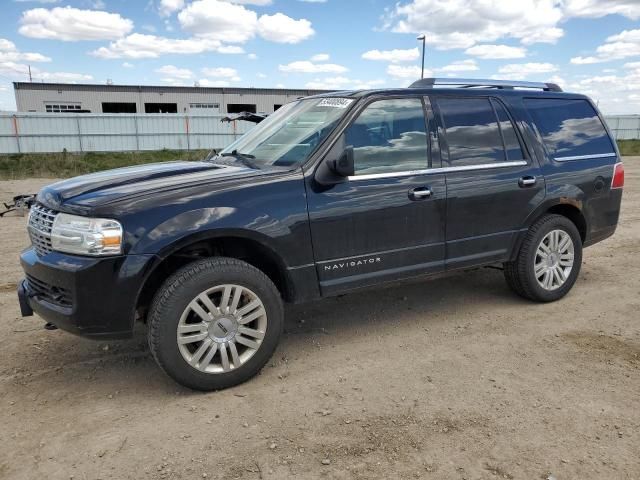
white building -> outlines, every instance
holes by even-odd
[[[122,113],[183,113],[218,114],[237,113],[242,111],[272,113],[283,104],[298,98],[325,92],[318,90],[294,89],[182,87],[164,86],[105,85],[97,84],[69,84],[14,82],[15,99],[18,112],[35,112]]]

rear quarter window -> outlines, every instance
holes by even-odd
[[[576,157],[609,154],[615,153],[612,142],[603,124],[592,105],[587,100],[575,99],[561,99],[530,98],[524,99],[525,105],[538,129],[549,154],[556,159],[565,159],[569,157]]]

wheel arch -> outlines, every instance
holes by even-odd
[[[136,304],[136,310],[140,312],[142,317],[146,316],[146,310],[157,290],[170,275],[183,266],[201,258],[216,256],[223,256],[242,260],[259,269],[272,281],[285,301],[292,301],[295,297],[294,286],[289,274],[284,260],[266,238],[259,233],[240,230],[229,230],[225,231],[217,231],[199,232],[189,236],[183,237],[168,245],[158,253],[156,262],[148,272],[137,295]]]
[[[521,230],[514,243],[509,259],[514,260],[518,253],[529,228],[542,217],[549,214],[555,214],[563,216],[569,219],[576,227],[580,235],[583,245],[587,239],[588,225],[587,220],[582,209],[582,202],[566,198],[561,198],[546,202],[534,211],[528,218],[523,229]]]

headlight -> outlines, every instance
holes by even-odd
[[[59,213],[54,220],[51,233],[51,241],[53,250],[73,254],[97,256],[122,254],[122,247],[123,230],[120,223],[114,220],[82,217],[63,213]]]

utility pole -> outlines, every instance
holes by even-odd
[[[29,80],[31,84],[33,80],[32,81],[32,76],[31,67],[29,64],[28,66]]]
[[[417,37],[417,40],[422,41],[422,60],[421,79],[425,78],[424,77],[424,72],[425,56],[426,38],[425,34],[422,34]]]

